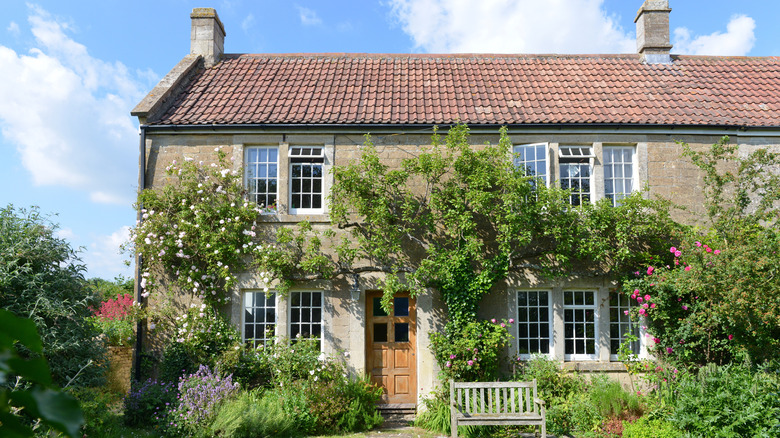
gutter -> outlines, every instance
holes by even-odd
[[[481,124],[479,125],[468,125],[471,133],[477,134],[496,133],[501,126],[508,126],[510,135],[562,133],[593,134],[615,134],[619,133],[653,135],[726,135],[744,137],[780,137],[780,126],[751,127],[728,125],[712,125],[696,126],[674,125],[610,124],[552,124]],[[435,125],[439,126],[441,133],[446,133],[450,124],[417,124],[402,125],[380,124],[222,124],[209,124],[165,125],[146,125],[147,131],[154,134],[205,133],[218,132],[228,134],[247,134],[305,132],[315,134],[364,134],[370,131],[375,134],[385,133],[390,134],[408,134],[431,133]]]
[[[143,343],[145,335],[145,326],[144,321],[138,320],[136,329],[137,333],[133,359],[134,379],[138,381],[141,380],[141,352],[143,348]],[[145,186],[146,162],[146,149],[145,145],[146,139],[146,125],[140,125],[139,158],[138,193],[144,190]],[[144,298],[142,295],[144,291],[140,281],[142,272],[142,256],[136,253],[136,267],[135,278],[136,300],[140,305],[144,305]],[[142,213],[143,205],[139,204],[137,215],[137,220],[139,224],[142,219]]]

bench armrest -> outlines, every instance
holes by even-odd
[[[535,398],[533,399],[534,403],[544,406],[546,402],[538,398]]]

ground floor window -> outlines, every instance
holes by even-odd
[[[589,359],[598,359],[597,343],[598,323],[595,291],[571,290],[565,290],[563,307],[564,313],[564,352],[566,360]]]
[[[290,293],[290,339],[296,339],[299,335],[302,337],[321,337],[322,329],[322,292],[316,291],[311,291],[299,292],[295,291]]]
[[[551,343],[551,302],[548,291],[517,291],[517,318],[516,325],[517,331],[518,353],[520,357],[526,357],[536,353],[549,354]]]
[[[267,294],[261,291],[251,291],[244,294],[244,341],[249,345],[253,347],[264,344],[273,338],[275,334],[276,314],[276,293]]]
[[[618,360],[618,351],[622,343],[626,341],[627,334],[632,334],[638,338],[639,334],[638,328],[633,323],[628,313],[631,307],[631,301],[629,297],[624,294],[617,291],[612,291],[609,298],[610,304],[610,352],[612,360]],[[639,354],[640,350],[639,340],[629,343],[630,351],[634,354]]]

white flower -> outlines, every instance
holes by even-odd
[[[147,298],[150,294],[149,292],[145,292],[140,295],[144,298]]]
[[[315,374],[315,370],[311,370],[309,373],[311,374],[309,375],[314,375]]]
[[[321,361],[325,361],[327,357],[323,351],[318,357],[318,360]]]
[[[148,328],[150,330],[154,330],[156,328],[156,324],[154,323],[149,323]]]
[[[194,161],[194,158],[189,157],[185,157],[184,160],[188,162],[190,161]]]
[[[350,357],[350,353],[347,351],[346,351],[343,353],[344,357],[348,357],[346,358]]]
[[[318,382],[318,376],[315,376],[313,380],[316,382],[317,380]]]

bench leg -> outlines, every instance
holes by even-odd
[[[546,438],[546,424],[547,423],[543,422],[540,427],[541,431],[541,438]]]
[[[454,438],[458,438],[457,420],[454,420],[453,418],[451,425],[451,437]]]

